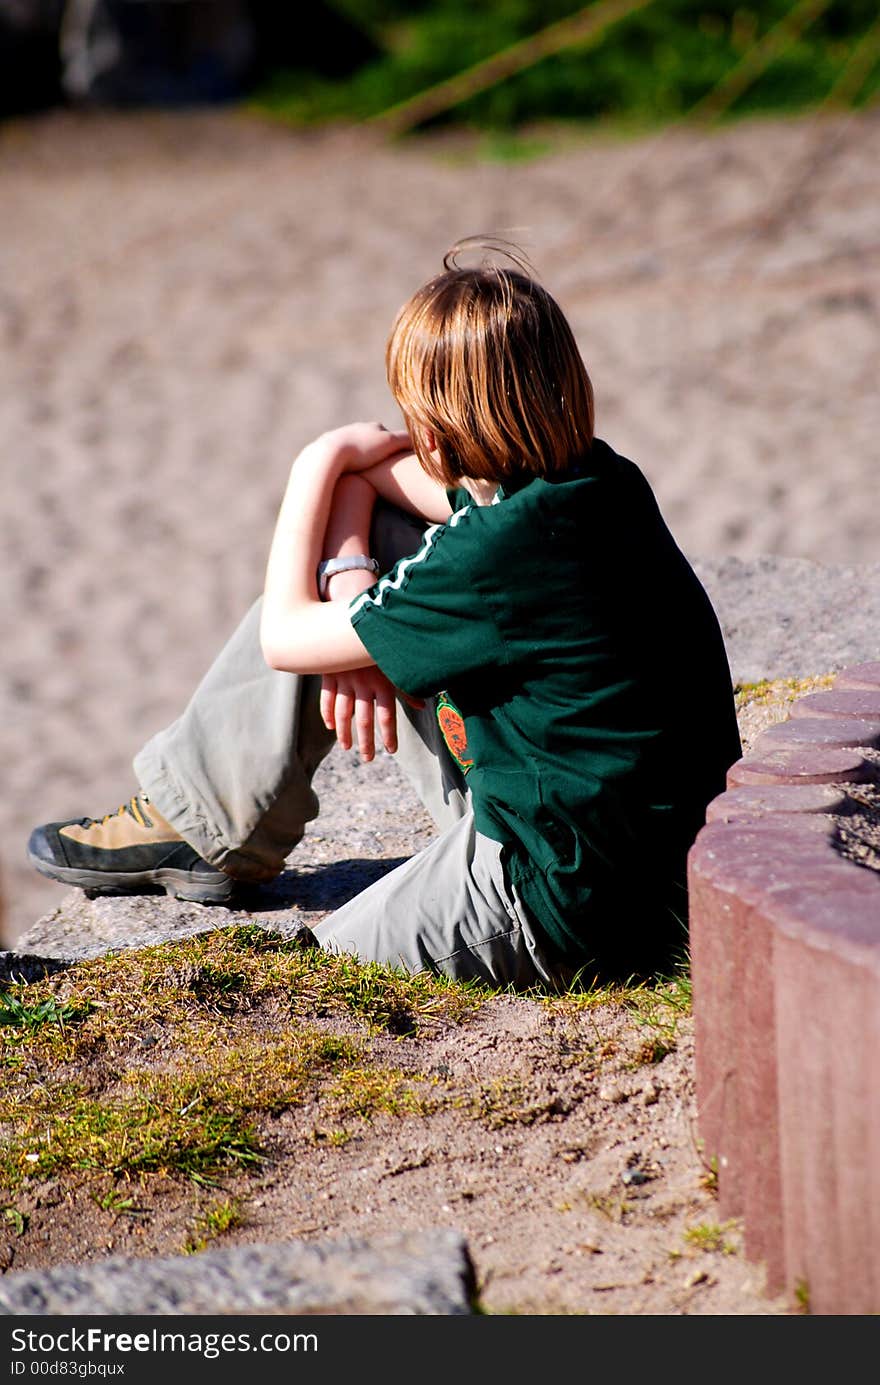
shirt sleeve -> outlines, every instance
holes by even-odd
[[[397,687],[415,696],[428,697],[460,679],[506,662],[506,648],[496,620],[493,568],[477,510],[466,508],[456,511],[447,523],[429,527],[417,552],[400,560],[392,571],[351,603],[350,616],[354,628],[378,666]]]

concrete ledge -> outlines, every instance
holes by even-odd
[[[880,872],[842,852],[847,818],[866,811],[859,785],[877,782],[878,761],[872,716],[880,706],[879,663],[843,670],[830,692],[810,695],[793,704],[791,723],[818,728],[815,742],[798,732],[769,736],[731,769],[727,791],[713,802],[689,857],[690,919],[699,1132],[705,1155],[718,1168],[719,1216],[744,1218],[746,1255],[766,1264],[769,1293],[806,1287],[812,1312],[822,1314],[880,1313],[880,1217],[875,1188],[880,1162]],[[853,739],[840,735],[840,721],[852,720]],[[830,741],[821,729],[834,722]]]
[[[62,1266],[48,1271],[11,1273],[0,1280],[0,1315],[225,1315],[229,1314],[470,1315],[476,1292],[475,1272],[464,1241],[458,1232],[445,1229],[366,1241],[348,1238],[317,1243],[293,1242],[209,1250],[197,1255],[154,1259],[113,1257],[92,1264]]]
[[[800,558],[765,555],[749,559],[704,557],[693,553],[690,559],[719,617],[734,682],[747,683],[767,679],[814,676],[818,673],[867,670],[866,678],[879,664],[862,662],[876,659],[880,611],[880,562],[855,565],[825,564]],[[879,689],[880,681],[844,685]]]

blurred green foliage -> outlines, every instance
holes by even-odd
[[[596,46],[571,48],[542,60],[450,109],[432,123],[457,123],[498,131],[548,120],[603,120],[638,126],[669,122],[683,115],[729,74],[756,43],[793,9],[793,0],[656,0],[611,27]],[[252,98],[259,109],[298,123],[359,120],[375,116],[583,8],[567,0],[391,0],[333,0],[338,11],[371,34],[382,55],[343,81],[330,81],[312,72],[287,69],[273,73]],[[793,111],[816,106],[828,97],[860,38],[878,21],[877,0],[834,0],[740,95],[725,114],[732,116],[761,111]],[[880,89],[880,65],[875,55],[850,102],[862,105]]]

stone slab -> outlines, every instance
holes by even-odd
[[[220,928],[255,924],[269,928],[291,939],[300,937],[309,943],[310,936],[300,916],[292,909],[282,909],[258,915],[249,910],[205,905],[160,895],[107,896],[90,899],[80,889],[73,889],[63,894],[58,905],[38,920],[17,939],[17,947],[42,958],[65,962],[83,961],[117,951],[143,948],[184,939]]]
[[[831,690],[802,697],[793,704],[789,720],[767,729],[727,776],[728,789],[712,803],[688,860],[698,1125],[706,1156],[717,1160],[720,1216],[743,1217],[747,1258],[765,1263],[768,1291],[807,1292],[811,1313],[876,1315],[880,1310],[880,1209],[876,1195],[880,1140],[880,873],[840,854],[832,812],[845,813],[858,804],[845,785],[876,781],[880,710],[880,661],[843,665]]]
[[[773,900],[774,953],[783,1227],[787,1288],[793,1293],[805,1286],[812,1315],[877,1315],[880,1311],[880,1205],[875,1190],[880,1162],[880,892],[880,876],[872,897],[844,892],[819,898],[808,888]]]
[[[863,747],[880,748],[880,723],[865,721],[852,717],[835,718],[810,716],[793,718],[771,725],[759,734],[752,744],[752,753],[772,748],[810,745],[827,748],[844,747]]]
[[[849,802],[845,790],[835,785],[769,785],[765,786],[743,786],[727,790],[709,804],[706,815],[706,823],[748,820],[772,814],[820,815],[841,812]]]
[[[787,1267],[783,1212],[783,1173],[776,1050],[776,1002],[774,976],[774,912],[794,897],[826,902],[833,911],[840,907],[870,917],[880,896],[880,876],[841,857],[833,846],[834,828],[828,817],[770,814],[745,823],[716,821],[702,830],[689,856],[691,970],[694,998],[698,1126],[705,1157],[716,1162],[720,1218],[744,1218],[746,1255],[766,1266],[768,1290],[775,1293],[786,1285]]]
[[[834,681],[834,688],[851,689],[880,690],[880,661],[871,661],[850,666],[840,672]]]
[[[210,1249],[193,1256],[146,1258],[111,1257],[88,1265],[62,1265],[47,1271],[13,1272],[0,1279],[0,1315],[230,1315],[235,1314],[470,1315],[476,1292],[475,1272],[464,1238],[452,1229],[437,1230],[368,1240],[353,1238],[326,1240],[317,1243],[291,1242]]]
[[[792,784],[850,784],[871,782],[877,778],[877,767],[862,757],[857,750],[818,747],[808,745],[778,746],[751,753],[732,764],[727,775],[727,785],[731,788],[753,785]]]
[[[792,703],[790,716],[794,718],[805,717],[851,717],[865,721],[880,722],[880,689],[832,688],[828,690],[805,695]]]

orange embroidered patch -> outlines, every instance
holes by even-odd
[[[439,696],[437,706],[437,717],[439,726],[445,742],[451,754],[465,774],[473,767],[475,761],[467,756],[467,738],[464,720],[459,710],[444,693]]]

